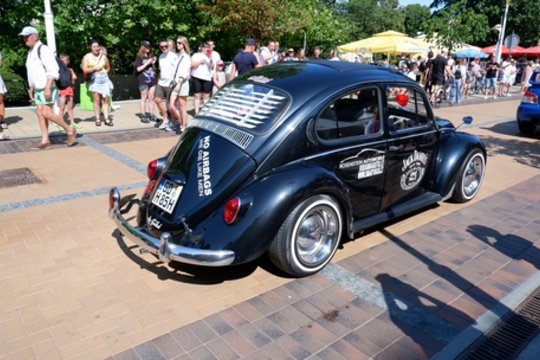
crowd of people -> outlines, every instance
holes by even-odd
[[[492,54],[487,61],[482,62],[480,58],[476,57],[471,61],[465,58],[455,58],[444,49],[436,56],[431,52],[427,54],[427,59],[417,58],[413,60],[408,54],[403,54],[396,65],[397,69],[407,76],[421,84],[429,93],[432,104],[438,105],[444,97],[450,105],[461,104],[462,100],[474,94],[482,94],[484,99],[511,96],[510,91],[513,85],[517,84],[521,86],[520,90],[522,94],[528,89],[530,77],[534,71],[540,71],[540,58],[535,61],[522,59],[518,68],[518,62],[512,57],[504,58],[502,62],[498,63]],[[383,65],[389,66],[388,62],[383,61]]]
[[[258,47],[255,39],[247,38],[243,48],[235,55],[227,70],[212,40],[204,41],[193,54],[186,36],[179,36],[175,39],[159,39],[159,55],[154,52],[151,41],[142,40],[133,64],[133,72],[137,79],[140,96],[140,110],[137,115],[142,123],[156,122],[155,126],[164,130],[179,133],[184,131],[189,119],[187,107],[188,95],[193,93],[193,109],[195,114],[229,81],[242,74],[255,68],[280,62],[312,60],[325,60],[340,61],[334,51],[330,50],[325,58],[320,47],[314,48],[311,56],[307,58],[305,49],[281,49],[278,41],[269,41],[266,45]],[[510,89],[517,82],[521,83],[521,93],[526,91],[531,75],[535,70],[540,71],[540,59],[525,62],[519,72],[516,60],[508,57],[499,65],[491,55],[488,61],[481,62],[479,57],[472,60],[455,58],[444,49],[435,56],[431,51],[425,59],[420,56],[414,58],[404,53],[395,64],[390,64],[384,55],[378,65],[395,68],[425,88],[433,105],[438,105],[444,98],[452,105],[461,103],[463,99],[473,94],[483,94],[484,98],[510,96]],[[39,32],[31,26],[24,28],[20,35],[30,50],[26,62],[30,89],[29,97],[36,104],[42,139],[35,149],[49,148],[48,127],[49,120],[55,123],[60,131],[66,131],[68,147],[76,144],[76,123],[73,115],[75,72],[70,66],[70,57],[62,53],[59,58],[71,73],[71,84],[63,89],[56,89],[54,79],[58,79],[60,70],[50,49],[39,40]],[[111,69],[106,48],[96,39],[91,39],[89,46],[90,50],[82,59],[81,68],[87,88],[91,94],[96,126],[115,126],[109,113],[113,85],[108,75]],[[9,139],[1,130],[8,128],[4,118],[3,97],[7,90],[0,76],[0,140]],[[53,105],[59,99],[59,114],[53,112]],[[68,122],[63,121],[66,110],[68,115]]]

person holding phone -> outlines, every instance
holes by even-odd
[[[194,93],[194,110],[196,115],[199,111],[200,107],[206,103],[210,98],[212,90],[212,70],[213,64],[211,54],[212,54],[212,50],[210,46],[206,41],[200,45],[198,52],[191,57],[191,74]]]
[[[499,69],[499,64],[495,60],[495,56],[491,55],[485,69],[486,73],[486,87],[484,95],[484,98],[487,99],[491,90],[492,95],[495,100],[496,96],[497,76]]]

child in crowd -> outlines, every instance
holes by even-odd
[[[60,90],[59,89],[60,112],[59,114],[62,119],[64,118],[64,112],[67,104],[67,111],[70,124],[74,127],[78,129],[80,125],[75,124],[73,108],[74,104],[74,100],[73,99],[74,95],[74,91],[73,86],[77,79],[77,77],[74,71],[70,66],[70,57],[65,54],[61,54],[60,59],[68,68],[71,74],[71,78],[72,80],[71,85],[64,89]]]
[[[224,70],[224,65],[223,61],[219,60],[218,60],[216,68],[216,71],[214,72],[213,79],[214,86],[213,87],[213,95],[214,95],[226,84],[227,80],[226,72]]]

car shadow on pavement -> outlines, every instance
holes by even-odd
[[[513,135],[521,137],[532,138],[540,138],[540,129],[537,129],[533,135],[529,136],[524,135],[520,133],[517,123],[517,119],[513,121],[509,121],[498,123],[490,127],[480,127],[483,129],[494,132],[499,134],[508,135]]]
[[[497,230],[481,225],[470,225],[467,230],[471,235],[489,245],[508,257],[517,260],[523,260],[528,262],[536,268],[540,270],[540,250],[534,246],[532,242],[514,234],[502,234]]]
[[[120,248],[128,258],[140,266],[141,269],[147,270],[153,273],[161,280],[170,280],[192,284],[207,285],[217,284],[246,277],[253,273],[259,265],[255,262],[242,265],[225,267],[207,267],[171,262],[168,267],[156,258],[154,262],[149,262],[142,258],[136,254],[140,248],[136,245],[128,245],[124,240],[123,236],[118,229],[115,229],[111,235],[115,238]]]
[[[540,168],[540,141],[531,142],[525,141],[521,141],[519,138],[515,139],[505,139],[489,136],[481,136],[486,146],[489,156],[504,155],[514,158],[515,161],[521,164],[535,168]]]
[[[463,312],[399,279],[383,272],[375,277],[380,284],[390,319],[422,349],[426,358],[433,356],[437,351],[461,332],[460,327],[445,321],[444,317],[458,319],[464,324],[476,324],[475,320]],[[442,313],[443,317],[438,316]]]
[[[438,263],[428,256],[417,250],[414,246],[409,244],[397,236],[385,229],[379,231],[391,242],[407,252],[426,265],[428,270],[461,291],[466,297],[475,302],[486,310],[491,310],[492,313],[502,318],[512,315],[520,318],[525,323],[534,326],[529,320],[517,314],[490,294],[484,290],[478,285],[470,281],[449,267]],[[478,337],[480,339],[485,338],[485,334],[473,328],[468,328],[475,332],[475,338]],[[414,339],[416,329],[411,329],[411,332],[406,332],[407,335]],[[463,325],[472,325],[475,320],[471,319],[471,324],[463,324],[459,327],[465,328]],[[466,303],[464,306],[467,307]]]

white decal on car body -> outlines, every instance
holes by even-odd
[[[197,169],[198,189],[198,193],[199,197],[209,196],[212,195],[212,190],[210,160],[210,137],[209,135],[199,140],[199,147],[197,161]]]
[[[428,157],[425,153],[416,150],[405,160],[403,160],[402,174],[400,184],[402,189],[406,191],[410,190],[414,188],[419,185],[424,176],[426,168]]]

